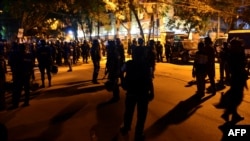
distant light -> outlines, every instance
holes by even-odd
[[[70,31],[69,29],[68,34],[73,35],[73,31],[71,29]]]
[[[0,13],[3,13],[3,10],[0,10]]]

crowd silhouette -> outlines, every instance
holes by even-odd
[[[24,102],[22,106],[29,106],[30,96],[32,84],[31,82],[35,80],[34,67],[38,66],[41,77],[41,81],[40,88],[44,88],[53,86],[53,81],[51,69],[53,65],[60,66],[64,65],[69,67],[67,72],[73,72],[73,65],[81,62],[86,65],[91,58],[93,65],[92,84],[99,84],[98,79],[100,68],[100,63],[102,56],[106,57],[106,65],[105,73],[107,76],[107,82],[103,85],[108,91],[112,93],[112,97],[107,103],[113,103],[120,100],[120,86],[126,91],[125,108],[123,119],[123,124],[120,130],[121,134],[126,136],[131,129],[132,121],[135,109],[137,106],[137,119],[134,140],[139,141],[145,140],[144,127],[147,115],[149,101],[154,100],[154,73],[157,62],[163,62],[164,54],[166,62],[170,62],[171,43],[167,41],[163,46],[160,41],[149,40],[147,43],[141,38],[133,39],[126,48],[118,37],[113,40],[108,40],[105,44],[100,42],[98,39],[94,39],[90,42],[84,40],[83,43],[75,42],[47,42],[44,40],[40,40],[34,44],[32,43],[21,43],[13,42],[9,47],[1,45],[0,62],[0,110],[7,110],[17,109],[21,100],[22,92],[24,92]],[[212,45],[212,40],[208,37],[198,44],[198,48],[193,65],[193,69],[191,74],[195,79],[197,87],[197,91],[194,96],[178,105],[166,115],[166,121],[159,120],[150,128],[155,128],[160,125],[165,124],[165,127],[172,122],[179,122],[183,119],[173,119],[174,112],[179,111],[186,116],[190,116],[193,112],[199,108],[199,104],[205,101],[204,97],[206,93],[211,94],[209,98],[215,95],[222,86],[227,85],[231,88],[222,95],[221,101],[214,107],[225,109],[221,117],[227,124],[234,125],[244,119],[237,110],[243,99],[244,94],[244,90],[247,86],[248,75],[246,69],[246,58],[244,52],[244,48],[241,40],[235,39],[228,43],[224,43],[223,52],[219,55],[220,75],[219,86],[215,81],[215,51]],[[12,99],[11,106],[8,108],[5,100],[6,86],[6,72],[9,64],[12,75],[12,80],[11,91]],[[128,61],[126,59],[125,48],[130,57]],[[211,83],[208,88],[205,87],[207,82]],[[146,133],[151,133],[152,129],[148,129]],[[186,103],[193,106],[189,108]],[[186,111],[179,110],[184,108]],[[47,77],[47,86],[46,82]]]

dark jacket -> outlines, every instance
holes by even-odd
[[[39,47],[37,51],[37,58],[39,65],[45,66],[50,65],[52,65],[52,56],[50,47],[44,45],[40,47]]]
[[[98,41],[99,40],[94,40],[92,46],[90,50],[91,58],[93,61],[100,61],[101,57],[101,54],[100,45]]]

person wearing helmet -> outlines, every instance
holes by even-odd
[[[96,39],[94,39],[92,45],[91,49],[90,50],[91,57],[94,67],[92,78],[92,81],[94,84],[98,84],[99,82],[97,80],[100,68],[101,53],[99,41]]]
[[[46,71],[48,81],[48,85],[50,88],[51,84],[51,74],[52,58],[51,49],[48,47],[45,40],[40,40],[39,46],[37,50],[37,57],[39,70],[41,74],[41,79],[42,83],[41,87],[44,88],[45,86],[45,73]]]

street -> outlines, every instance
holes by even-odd
[[[15,110],[11,110],[0,112],[0,122],[5,124],[8,130],[9,137],[9,141],[104,141],[133,141],[134,130],[136,119],[136,112],[134,115],[133,125],[129,135],[124,137],[119,134],[119,129],[122,124],[124,108],[125,91],[120,88],[121,99],[116,103],[111,104],[106,102],[112,97],[112,93],[105,90],[103,83],[107,80],[102,79],[104,75],[105,59],[101,63],[101,69],[99,75],[99,80],[100,84],[92,84],[91,80],[93,68],[92,63],[75,65],[72,72],[67,72],[68,66],[59,67],[59,73],[52,76],[52,87],[47,87],[32,92],[30,106],[25,108],[21,107]],[[207,93],[202,100],[197,100],[192,97],[196,91],[196,85],[192,83],[194,79],[191,74],[192,65],[173,64],[165,63],[156,63],[154,83],[155,91],[155,98],[149,105],[148,115],[145,125],[145,129],[146,141],[199,141],[203,140],[216,141],[220,141],[223,135],[218,127],[224,123],[223,119],[220,117],[223,111],[222,109],[216,109],[213,105],[219,101],[222,92],[227,90],[228,86],[217,91],[215,97]],[[245,119],[237,124],[245,125],[250,124],[250,92],[245,89],[245,95],[242,103],[239,108],[239,112]],[[40,73],[36,69],[36,82],[40,83]],[[218,64],[216,64],[216,81],[219,79]],[[7,100],[10,101],[9,95]],[[205,85],[208,87],[209,83]],[[250,82],[248,81],[248,87]]]

